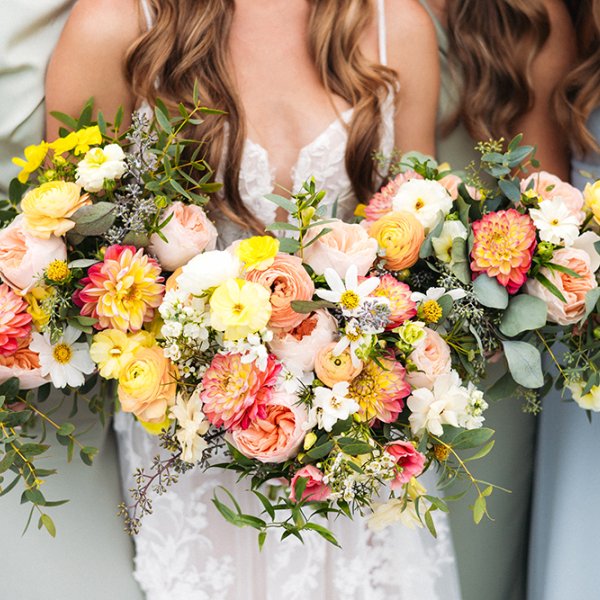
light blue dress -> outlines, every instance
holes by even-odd
[[[40,461],[39,467],[57,467],[59,474],[48,478],[42,490],[48,500],[69,499],[70,503],[47,510],[58,528],[55,540],[44,531],[38,531],[35,516],[28,532],[22,535],[31,505],[19,505],[20,490],[16,489],[0,499],[0,536],[4,546],[0,563],[0,598],[20,600],[107,600],[141,600],[142,595],[133,577],[132,541],[124,532],[116,507],[122,500],[114,434],[109,427],[103,428],[84,406],[73,419],[67,419],[71,404],[68,400],[59,415],[52,415],[58,421],[71,420],[81,432],[89,425],[95,424],[81,441],[100,449],[93,468],[87,467],[77,458],[67,465],[65,448],[59,445],[51,433],[45,442],[50,445],[48,460]],[[19,170],[9,161],[12,156],[21,155],[25,146],[39,143],[44,133],[44,79],[47,64],[74,0],[0,0],[0,197],[5,195],[10,180]],[[59,401],[59,394],[53,394],[46,404],[46,408]]]
[[[594,414],[590,425],[584,410],[566,396],[562,401],[558,392],[553,391],[544,400],[537,452],[530,554],[528,600],[585,600],[600,598],[600,518],[597,513],[600,503],[600,469],[598,465],[600,454],[600,415]],[[600,155],[594,154],[572,164],[572,181],[581,190],[589,180],[580,171],[588,172],[596,179],[600,178]],[[589,126],[596,138],[600,140],[600,108],[591,116]]]

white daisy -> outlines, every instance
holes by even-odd
[[[55,344],[51,342],[49,333],[41,334],[33,333],[30,348],[39,355],[40,366],[42,376],[50,376],[52,383],[56,388],[73,387],[81,387],[85,381],[84,375],[92,373],[95,369],[95,365],[90,355],[88,343],[75,343],[81,335],[80,331],[72,327],[67,327],[64,331],[62,336]]]
[[[317,296],[324,300],[335,303],[340,305],[342,312],[345,316],[353,316],[361,306],[365,299],[376,289],[379,284],[379,278],[375,277],[368,278],[359,284],[358,279],[357,266],[351,265],[346,272],[345,281],[341,279],[337,272],[330,268],[325,269],[324,275],[330,290],[318,289],[315,292]]]
[[[337,420],[345,420],[360,409],[357,402],[347,396],[349,389],[349,382],[338,382],[331,389],[326,387],[318,387],[314,389],[313,411],[315,415],[318,426],[326,431],[330,432]]]
[[[453,202],[451,197],[443,186],[436,181],[412,179],[402,185],[394,197],[392,203],[393,211],[407,211],[414,215],[421,223],[426,230],[434,228],[440,220],[446,216],[452,208]]]
[[[539,209],[530,209],[530,215],[539,232],[540,240],[554,244],[563,244],[570,247],[579,236],[579,222],[577,217],[572,214],[569,208],[560,197],[557,197],[540,202]]]
[[[363,330],[360,326],[359,322],[355,319],[350,319],[346,325],[342,336],[331,353],[335,356],[339,356],[346,348],[350,347],[350,351],[352,364],[356,367],[360,367],[361,360],[357,353],[362,346],[366,346],[370,344],[372,336]]]
[[[437,302],[442,296],[446,295],[450,296],[453,300],[457,300],[466,297],[466,291],[460,288],[452,290],[447,290],[442,287],[433,287],[428,289],[426,293],[414,292],[411,294],[411,298],[414,302],[421,303],[432,300]]]

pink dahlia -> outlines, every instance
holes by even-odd
[[[404,407],[404,398],[410,395],[411,389],[405,379],[406,373],[404,367],[392,356],[378,358],[378,363],[371,361],[366,364],[361,372],[350,384],[348,396],[355,400],[360,405],[360,411],[354,416],[361,421],[369,421],[376,418],[383,422],[393,422],[402,411]]]
[[[6,283],[0,284],[0,355],[6,356],[14,353],[18,349],[20,340],[29,336],[31,331],[31,325],[32,317],[27,311],[28,305],[24,300],[10,289]]]
[[[365,217],[368,222],[373,222],[386,215],[392,211],[392,202],[401,185],[412,179],[423,179],[423,177],[412,170],[409,170],[398,175],[386,185],[377,193],[371,198],[365,208]]]
[[[416,303],[411,299],[412,291],[408,285],[399,281],[390,274],[385,274],[379,278],[380,282],[378,286],[371,295],[387,298],[391,309],[390,320],[386,327],[389,330],[394,329],[417,314]]]
[[[112,245],[106,251],[103,262],[95,264],[88,269],[87,277],[81,280],[84,288],[75,294],[74,301],[81,308],[81,315],[90,316],[98,319],[97,329],[113,328],[122,331],[139,331],[144,323],[152,320],[156,309],[161,303],[164,291],[163,279],[158,262],[144,254],[142,249],[137,250],[134,246]]]
[[[474,278],[480,273],[486,273],[489,277],[493,277],[512,294],[516,293],[526,281],[536,246],[536,230],[533,222],[529,215],[523,214],[514,209],[508,209],[487,214],[479,220],[473,223],[474,243],[471,255],[471,267]]]
[[[247,429],[254,420],[267,418],[266,405],[271,399],[276,381],[282,367],[273,354],[268,356],[266,370],[261,371],[255,362],[243,363],[241,354],[218,354],[214,358],[203,379],[203,391],[201,397],[204,404],[203,410],[207,418],[213,425],[227,429]]]

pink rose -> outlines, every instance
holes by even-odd
[[[564,182],[556,176],[544,171],[533,174],[521,182],[521,191],[524,193],[532,180],[534,183],[532,190],[541,197],[542,201],[556,198],[560,198],[568,208],[572,215],[577,219],[580,226],[585,220],[585,213],[584,208],[585,202],[582,192],[568,183]]]
[[[44,270],[52,261],[57,260],[66,261],[67,256],[65,243],[62,238],[51,235],[48,240],[31,235],[25,228],[23,215],[18,215],[10,225],[0,231],[0,277],[15,290],[24,294],[28,292],[34,286]]]
[[[304,260],[318,275],[322,275],[326,268],[333,268],[343,279],[350,265],[356,265],[359,275],[365,275],[371,267],[377,258],[377,241],[371,238],[362,226],[355,224],[350,224],[336,220],[323,226],[311,228],[305,239],[305,244],[315,238],[324,227],[332,230],[304,249]]]
[[[434,381],[438,375],[449,373],[451,369],[451,356],[449,347],[442,337],[437,332],[425,327],[425,337],[408,357],[420,371],[415,371],[407,372],[406,379],[413,389],[424,388],[432,389]]]
[[[278,254],[275,258],[273,264],[265,270],[252,270],[246,275],[246,279],[259,284],[271,291],[270,299],[272,311],[269,323],[271,327],[289,329],[297,327],[308,315],[295,312],[291,307],[291,303],[296,300],[305,301],[311,300],[314,293],[314,285],[300,258],[286,254]]]
[[[41,372],[38,354],[29,349],[30,339],[22,339],[18,348],[13,354],[6,356],[0,354],[0,384],[2,384],[12,377],[18,377],[20,384],[20,389],[25,390],[38,388],[51,380],[47,377],[42,377]]]
[[[577,323],[585,315],[585,298],[588,291],[598,287],[595,276],[591,269],[591,260],[589,254],[583,250],[575,248],[566,248],[555,251],[552,261],[555,264],[566,267],[580,275],[579,279],[558,271],[545,268],[541,271],[559,290],[567,301],[563,302],[538,281],[531,279],[526,283],[526,292],[545,301],[548,307],[548,320],[563,326]]]
[[[442,185],[446,190],[453,200],[457,200],[459,193],[459,188],[462,183],[462,179],[458,176],[454,174],[450,173],[438,180],[438,183]]]
[[[311,465],[307,465],[296,472],[291,482],[291,487],[290,500],[297,502],[295,491],[296,483],[299,478],[303,478],[307,480],[306,487],[302,494],[301,500],[318,501],[325,501],[331,494],[331,490],[327,485],[323,483],[323,473],[318,469]]]
[[[269,344],[270,351],[290,369],[297,371],[310,371],[314,370],[316,354],[319,350],[334,340],[338,328],[336,320],[325,310],[319,310],[312,313],[296,327],[288,331],[284,330],[275,330],[273,339]]]
[[[168,241],[166,242],[156,233],[151,236],[148,250],[155,255],[164,269],[172,272],[189,262],[192,258],[206,250],[214,250],[216,246],[217,232],[216,228],[208,218],[201,207],[194,205],[187,205],[182,202],[176,201],[161,214],[161,221],[172,215],[168,223],[162,228],[161,232]]]
[[[402,468],[402,472],[397,472],[395,479],[390,485],[393,490],[400,488],[403,484],[408,483],[411,478],[419,476],[422,472],[425,464],[426,457],[416,449],[412,443],[401,441],[389,443],[385,448],[386,452],[390,454],[395,460],[397,465]]]
[[[265,406],[265,412],[264,417],[252,421],[246,429],[233,431],[231,435],[232,442],[241,453],[250,458],[266,463],[282,463],[293,457],[297,452],[306,434],[304,426],[308,419],[307,410],[303,404],[298,404],[298,396],[277,390],[272,396],[270,400]]]

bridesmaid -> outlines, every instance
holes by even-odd
[[[529,600],[557,600],[565,598],[597,598],[599,586],[597,559],[597,549],[600,536],[600,521],[596,513],[600,497],[600,472],[596,461],[600,451],[600,415],[593,413],[591,425],[584,411],[573,402],[563,401],[556,392],[544,401],[537,451],[529,573]],[[580,49],[579,64],[565,81],[558,96],[557,108],[567,130],[571,133],[571,144],[573,149],[572,178],[573,184],[582,189],[590,181],[600,179],[600,0],[581,0],[571,3]]]
[[[103,429],[96,418],[84,406],[73,419],[68,419],[71,403],[68,398],[56,419],[72,420],[80,431],[94,425],[81,441],[101,449],[93,468],[87,467],[76,457],[70,465],[66,461],[66,451],[50,433],[46,442],[51,445],[48,464],[58,469],[58,474],[48,478],[42,489],[49,500],[69,498],[69,503],[48,510],[57,525],[57,538],[53,539],[44,531],[37,530],[35,517],[26,535],[22,535],[28,516],[30,505],[20,505],[18,489],[0,498],[0,527],[2,538],[11,551],[3,551],[1,597],[28,600],[41,597],[81,600],[84,585],[86,600],[104,600],[110,597],[129,600],[141,600],[141,594],[132,576],[132,544],[116,514],[121,495],[115,440],[111,429]],[[44,77],[48,61],[74,0],[47,0],[43,1],[2,0],[0,10],[0,197],[6,193],[10,179],[19,171],[10,161],[11,157],[21,155],[25,146],[38,143],[44,135]],[[58,393],[46,402],[46,409],[59,402]]]
[[[543,169],[567,179],[569,171],[567,142],[550,111],[552,94],[574,61],[573,34],[569,16],[560,0],[496,0],[484,3],[476,0],[420,0],[431,16],[436,26],[441,63],[442,85],[438,123],[438,158],[459,169],[479,157],[474,148],[475,141],[502,137],[510,139],[520,132],[524,132],[524,142],[538,146],[537,154]],[[522,400],[513,397],[493,405],[487,412],[486,425],[496,430],[496,445],[492,453],[474,466],[476,476],[512,490],[511,495],[496,491],[487,505],[496,522],[485,521],[475,526],[469,512],[451,506],[451,523],[459,567],[463,600],[521,600],[525,597],[527,553],[533,464],[537,422],[534,416],[522,412]],[[499,376],[491,370],[489,379]]]

